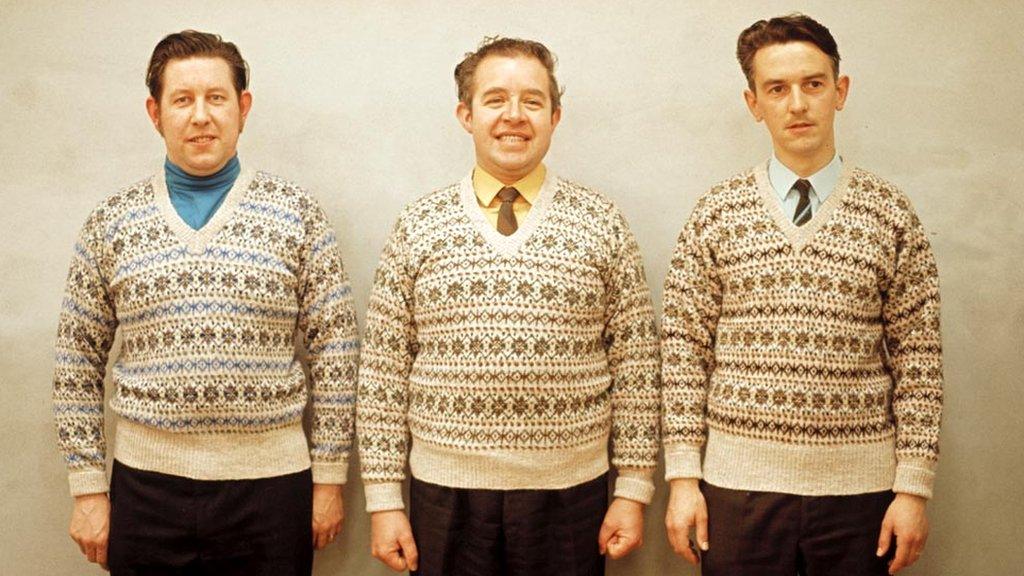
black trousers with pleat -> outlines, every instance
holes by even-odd
[[[841,496],[804,496],[778,493],[724,489],[702,482],[701,488],[708,506],[709,551],[702,554],[702,576],[882,576],[888,574],[887,566],[895,547],[883,559],[876,556],[877,544],[883,518],[895,495],[891,491]]]
[[[419,553],[419,569],[413,576],[603,576],[605,559],[599,554],[597,538],[608,504],[608,482],[606,473],[594,480],[568,488],[555,490],[491,490],[448,488],[411,479],[410,520]]]
[[[276,477],[246,480],[206,481],[134,469],[115,461],[111,481],[111,513],[108,560],[112,576],[310,576],[312,569],[312,478],[310,470]]]

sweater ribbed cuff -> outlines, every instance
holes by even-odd
[[[652,501],[655,490],[653,479],[654,469],[620,469],[617,476],[613,495],[616,498],[624,498],[636,501],[646,505]]]
[[[88,469],[70,472],[68,476],[71,496],[76,496],[108,492],[108,483],[104,469]]]
[[[701,450],[699,445],[677,444],[665,445],[665,457],[666,481],[681,478],[702,478]]]
[[[932,498],[935,473],[935,462],[923,460],[904,461],[902,460],[897,463],[895,477],[893,484],[893,492],[910,494],[928,499]]]
[[[393,510],[400,510],[404,509],[404,503],[402,493],[402,484],[399,482],[380,482],[378,483],[365,483],[364,488],[366,503],[366,511],[369,513]]]
[[[348,461],[336,462],[319,462],[313,461],[311,467],[313,483],[318,484],[339,484],[343,485],[347,482],[348,466]]]

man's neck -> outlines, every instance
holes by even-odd
[[[819,149],[808,155],[799,155],[789,154],[785,151],[778,148],[774,150],[776,158],[797,175],[802,178],[806,178],[816,173],[829,164],[835,156],[835,144],[830,144]]]

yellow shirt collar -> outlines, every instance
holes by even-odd
[[[472,179],[474,191],[481,206],[489,206],[499,191],[506,185],[477,165],[474,170]],[[546,168],[542,162],[526,176],[511,185],[516,188],[524,199],[532,205],[536,200],[546,175]]]

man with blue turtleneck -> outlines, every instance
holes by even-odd
[[[349,286],[332,228],[314,198],[288,181],[243,167],[235,150],[253,99],[247,88],[248,68],[235,45],[215,35],[188,30],[165,37],[154,50],[147,75],[149,117],[166,143],[164,170],[107,198],[89,215],[76,244],[58,331],[53,397],[59,443],[67,462],[71,494],[76,498],[69,532],[85,556],[117,575],[194,574],[241,574],[310,575],[313,549],[327,546],[341,530],[342,492],[352,440],[358,342]],[[118,329],[124,343],[112,373],[115,389],[110,405],[117,418],[112,471],[108,489],[104,429],[104,378],[108,353]],[[294,350],[294,330],[300,330],[308,353],[311,378],[309,392]],[[312,398],[311,438],[307,441],[302,421],[308,398]]]

